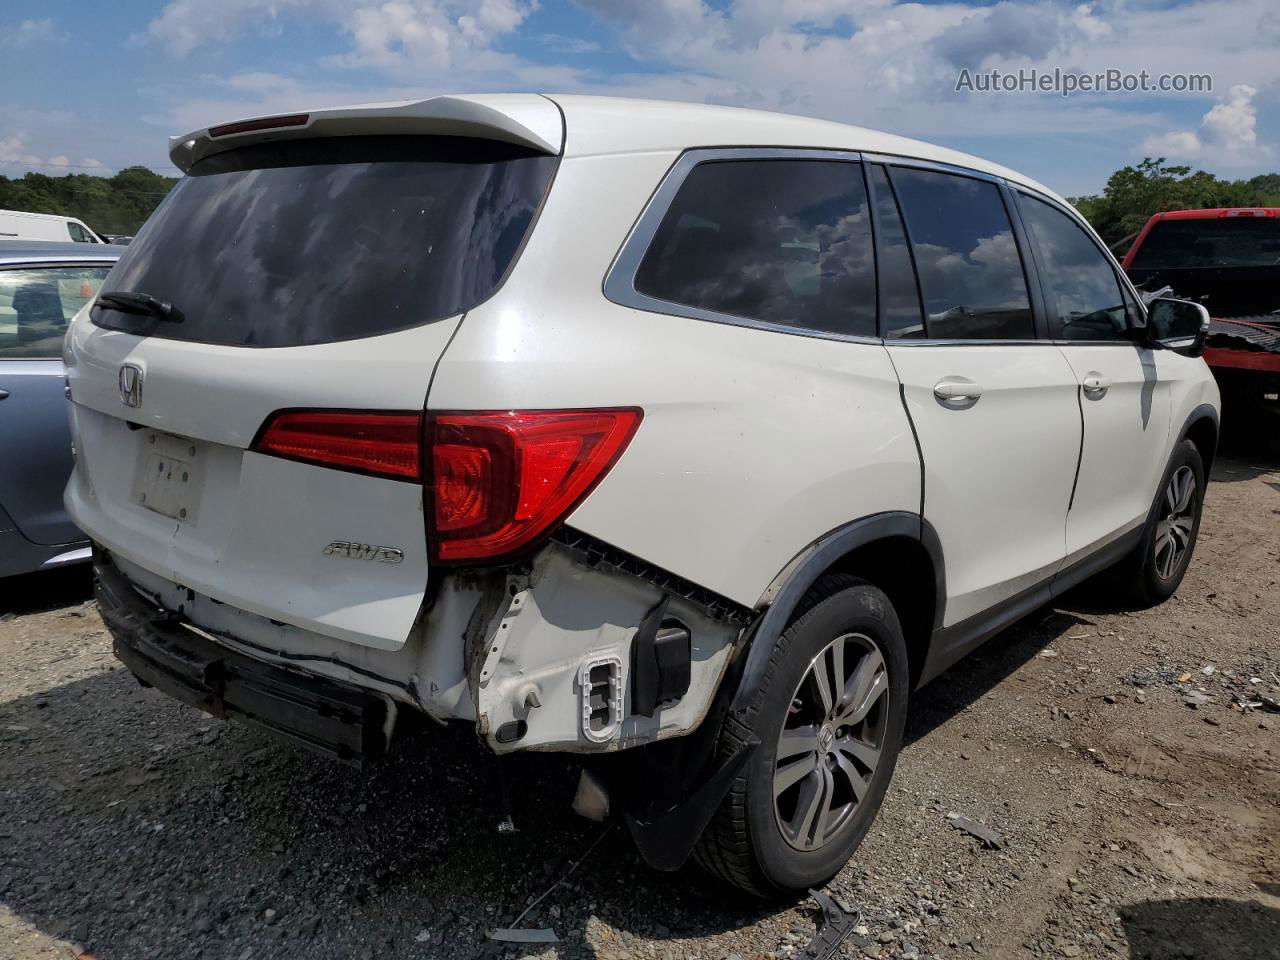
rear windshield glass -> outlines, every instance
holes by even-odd
[[[312,344],[378,335],[455,315],[488,298],[502,281],[529,230],[553,176],[557,159],[512,145],[466,138],[377,136],[289,141],[245,147],[197,162],[146,224],[108,279],[103,291],[145,294],[180,310],[181,323],[95,305],[91,315],[99,326],[170,339],[260,347]]]
[[[1130,269],[1174,269],[1208,267],[1255,267],[1280,265],[1280,219],[1269,217],[1229,217],[1210,219],[1164,220],[1157,222],[1135,253]]]

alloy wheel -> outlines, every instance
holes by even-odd
[[[869,788],[883,751],[888,718],[889,678],[883,655],[874,641],[862,634],[848,634],[835,639],[814,657],[796,688],[778,740],[773,783],[775,815],[779,829],[789,846],[809,852],[827,844],[847,825]]]
[[[1157,525],[1154,546],[1154,562],[1157,575],[1163,580],[1170,580],[1178,570],[1190,548],[1193,529],[1196,503],[1196,479],[1191,467],[1183,465],[1173,474],[1166,489],[1162,505],[1162,516]]]

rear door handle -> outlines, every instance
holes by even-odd
[[[975,402],[981,397],[983,390],[981,385],[963,378],[951,377],[939,381],[933,388],[934,395],[940,401],[951,404],[959,404],[963,402]]]
[[[0,389],[0,400],[4,400],[10,395],[8,390]]]
[[[1091,373],[1086,376],[1082,382],[1083,389],[1086,394],[1093,398],[1101,398],[1108,390],[1111,383],[1099,374]]]

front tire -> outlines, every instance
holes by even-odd
[[[1153,606],[1166,600],[1176,592],[1187,570],[1197,541],[1205,488],[1204,465],[1198,449],[1190,440],[1184,440],[1175,448],[1148,516],[1140,542],[1118,568],[1119,584],[1129,600],[1139,606]]]
[[[721,734],[720,753],[729,757],[753,737],[761,742],[700,840],[694,856],[699,865],[730,883],[762,897],[790,897],[826,883],[843,867],[867,832],[879,808],[901,749],[908,697],[908,660],[900,623],[884,592],[849,575],[824,575],[809,592],[778,643],[758,690],[741,717],[729,717]]]

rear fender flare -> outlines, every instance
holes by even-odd
[[[852,551],[880,540],[901,537],[919,541],[930,557],[934,571],[935,606],[933,627],[936,632],[943,621],[946,592],[941,542],[931,525],[918,514],[901,511],[890,511],[856,520],[834,530],[815,541],[794,557],[764,592],[759,605],[765,608],[750,631],[737,688],[730,708],[733,713],[744,709],[762,682],[769,662],[780,638],[805,594],[824,572]]]

